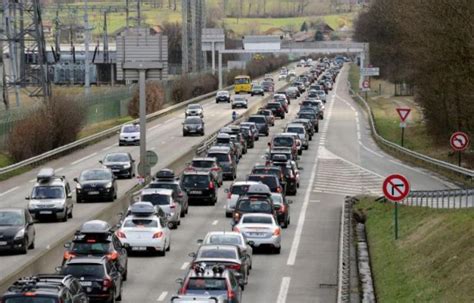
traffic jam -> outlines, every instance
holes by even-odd
[[[310,143],[319,131],[329,93],[332,89],[344,61],[325,58],[303,59],[296,64],[305,70],[299,75],[287,68],[282,68],[276,78],[290,80],[286,89],[276,91],[273,76],[267,74],[262,82],[242,81],[242,85],[250,84],[249,89],[235,87],[235,96],[224,90],[216,94],[215,103],[226,103],[232,107],[232,122],[219,130],[212,145],[202,154],[185,163],[182,171],[162,169],[155,173],[152,181],[133,195],[129,207],[121,212],[117,224],[96,220],[84,222],[64,246],[63,258],[57,261],[56,273],[41,273],[16,280],[0,298],[1,303],[111,302],[120,301],[127,290],[127,279],[135,269],[129,265],[129,258],[159,256],[164,259],[169,254],[188,254],[189,264],[181,277],[163,277],[177,281],[177,288],[170,291],[169,302],[243,302],[245,288],[252,282],[251,273],[258,266],[253,257],[255,252],[269,256],[280,254],[285,231],[292,222],[291,209],[295,202],[290,198],[298,194],[302,180],[300,159],[303,153],[311,152]],[[16,208],[0,209],[0,250],[23,254],[35,248],[35,222],[44,221],[48,224],[73,218],[74,204],[90,202],[112,202],[117,199],[121,178],[137,178],[136,162],[129,152],[105,153],[97,167],[83,170],[71,184],[51,168],[40,168],[31,192],[27,197],[28,205],[26,209]],[[195,239],[197,249],[192,252],[173,250],[173,234],[192,212],[193,207],[208,208],[219,207],[228,228],[220,231],[210,231],[201,239]],[[201,104],[191,104],[185,110],[183,125],[183,136],[205,136],[205,112]],[[258,141],[266,143],[265,154],[258,155],[261,160],[243,175],[238,170],[239,164],[256,145]],[[119,133],[119,146],[140,145],[139,125],[125,124]],[[269,101],[243,120],[238,118],[240,109],[246,111],[251,106],[247,94],[269,96]],[[298,105],[290,111],[291,103]]]

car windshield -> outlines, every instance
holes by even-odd
[[[230,162],[228,154],[224,153],[211,153],[206,156],[216,158],[217,162],[221,163],[224,162]]]
[[[237,207],[240,211],[247,212],[260,212],[267,213],[272,212],[271,205],[265,200],[252,200],[246,199],[244,200],[240,200]]]
[[[129,162],[130,159],[129,158],[127,154],[119,153],[121,154],[110,154],[105,157],[104,162]]]
[[[123,223],[123,227],[129,228],[131,227],[135,227],[142,228],[149,227],[153,228],[154,227],[158,227],[158,223],[156,220],[146,219],[128,219]]]
[[[217,96],[228,96],[229,94],[229,92],[225,91],[219,91],[217,94]]]
[[[249,187],[249,185],[235,185],[231,187],[231,190],[230,190],[233,195],[241,195],[247,192]]]
[[[280,172],[280,170],[278,169],[260,168],[255,168],[252,170],[252,174],[261,175],[268,174],[278,176]]]
[[[252,116],[248,118],[248,121],[251,122],[257,123],[259,124],[266,123],[266,121],[265,117],[258,117]]]
[[[242,220],[242,223],[246,223],[255,224],[255,223],[260,224],[272,224],[273,222],[271,218],[266,216],[244,216]]]
[[[200,105],[196,104],[192,105],[190,105],[189,104],[188,109],[193,109],[194,110],[199,109],[202,107]]]
[[[110,180],[112,177],[112,175],[110,171],[106,170],[88,170],[83,172],[82,172],[80,177],[80,181],[103,180]]]
[[[237,255],[235,250],[225,249],[201,249],[198,254],[197,258],[217,258],[236,259]]]
[[[272,194],[272,196],[271,196],[273,204],[279,205],[283,203],[283,197],[279,194]]]
[[[4,298],[2,302],[7,303],[59,303],[59,299],[53,296],[44,295],[26,296],[22,294],[19,294],[14,297],[12,297]]]
[[[273,146],[292,146],[294,139],[290,137],[277,137],[273,139]]]
[[[65,192],[63,187],[61,186],[35,186],[33,190],[31,199],[61,199],[65,197]]]
[[[122,132],[125,133],[135,133],[140,131],[140,129],[138,125],[127,125],[122,128]]]
[[[268,103],[267,106],[269,108],[277,108],[281,107],[281,104],[279,103]]]
[[[299,119],[300,118],[309,119],[314,119],[314,116],[312,114],[308,113],[302,113],[298,114]]]
[[[193,160],[191,166],[197,168],[211,168],[213,167],[214,161],[206,160]]]
[[[234,101],[245,101],[245,97],[241,96],[235,96],[234,99]]]
[[[220,290],[225,291],[227,290],[226,280],[223,278],[206,278],[196,277],[194,278],[190,278],[187,285],[187,290],[195,291],[198,290],[207,291],[211,290],[216,291]]]
[[[191,118],[187,118],[184,123],[187,124],[202,124],[202,120],[200,118],[196,117],[189,117]]]
[[[84,243],[83,241],[77,242],[73,242],[72,246],[71,251],[78,254],[105,254],[110,252],[111,250],[111,242],[106,242],[90,243],[86,240]]]
[[[140,199],[142,201],[149,202],[154,205],[169,205],[171,200],[171,197],[167,195],[159,194],[143,194]]]
[[[4,211],[0,212],[0,226],[20,226],[24,225],[24,221],[25,221],[24,217],[20,212],[12,211]]]
[[[190,186],[188,187],[197,186],[206,186],[208,185],[210,180],[209,179],[207,175],[184,175],[183,177],[183,181],[182,181],[184,186]]]
[[[253,87],[251,88],[256,89],[262,89],[262,86],[260,85],[253,85]]]
[[[287,132],[293,133],[304,134],[304,128],[296,127],[288,127],[286,131]]]
[[[82,264],[79,263],[66,265],[62,268],[61,274],[66,275],[72,275],[73,277],[80,278],[101,279],[105,276],[104,270],[104,266],[101,264]]]
[[[242,244],[241,237],[237,235],[227,235],[223,234],[225,235],[213,235],[209,237],[207,243],[210,244],[233,245],[240,245]]]

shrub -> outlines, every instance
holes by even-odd
[[[165,95],[163,87],[158,82],[154,81],[147,81],[146,86],[145,92],[146,96],[146,113],[149,114],[157,111],[162,109],[165,101]],[[131,117],[135,118],[139,118],[139,89],[136,89],[135,93],[131,101],[128,106],[128,112]]]

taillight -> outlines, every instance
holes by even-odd
[[[65,251],[63,257],[64,255],[64,259],[67,260],[71,259],[77,256],[75,255],[77,254],[67,251]]]
[[[239,264],[233,264],[226,267],[229,269],[235,270],[239,271],[241,269],[241,265]]]
[[[210,182],[209,183],[209,189],[212,190],[215,188],[214,182],[212,181]]]
[[[283,203],[279,210],[280,213],[284,213],[286,211],[286,207]]]
[[[112,260],[117,260],[119,256],[117,252],[113,251],[115,252],[109,253],[106,255],[107,259]]]
[[[34,292],[26,292],[22,294],[25,296],[30,297],[36,296],[36,293]]]
[[[218,167],[214,167],[210,170],[213,171],[220,171],[220,168]]]
[[[279,236],[281,233],[281,229],[280,228],[276,228],[273,233],[273,236]]]
[[[231,301],[232,300],[236,297],[236,296],[235,292],[231,289],[229,288],[227,292],[227,297],[228,297],[227,299]]]
[[[153,238],[155,239],[160,238],[163,236],[163,232],[159,231],[161,232],[157,232],[153,234]]]
[[[113,283],[111,278],[109,277],[108,277],[104,279],[103,282],[103,287],[105,290],[109,288],[113,287]]]
[[[184,195],[182,192],[179,192],[178,194],[178,198],[179,196],[180,198],[185,196]]]
[[[282,190],[281,186],[278,186],[277,188],[277,192],[280,193],[282,192]]]
[[[122,239],[126,238],[126,235],[120,230],[116,231],[116,233],[117,237],[122,238],[124,238]]]
[[[170,204],[170,208],[173,209],[177,208],[176,207],[176,205],[174,202]]]
[[[182,295],[186,294],[186,289],[183,287],[182,286],[179,290],[178,294]]]
[[[236,232],[240,232],[240,229],[237,227],[233,227],[233,231]]]

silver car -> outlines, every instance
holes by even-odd
[[[299,124],[289,123],[285,129],[286,134],[287,133],[296,133],[301,141],[302,142],[302,146],[306,151],[309,147],[309,137],[307,133],[304,125],[300,124]]]
[[[140,202],[149,202],[156,207],[160,207],[165,213],[167,217],[169,227],[175,229],[180,224],[181,204],[173,200],[173,190],[169,189],[146,188],[141,191],[140,196]]]
[[[225,190],[227,194],[227,198],[226,207],[225,211],[226,217],[232,217],[233,212],[238,199],[239,199],[240,195],[244,194],[248,189],[250,185],[254,184],[258,184],[257,182],[249,181],[239,181],[233,183],[230,188]]]
[[[191,104],[189,105],[188,105],[185,111],[185,117],[192,116],[198,116],[202,118],[204,117],[204,112],[203,108],[201,104]]]
[[[235,245],[239,247],[242,254],[247,255],[246,262],[249,269],[252,269],[252,259],[253,251],[252,247],[248,244],[248,240],[240,233],[236,232],[214,231],[216,232],[208,232],[204,240],[198,240],[198,243],[206,245],[206,244],[223,245]]]
[[[233,230],[242,233],[249,242],[250,245],[254,247],[271,247],[276,254],[280,254],[281,248],[281,228],[272,214],[248,213],[247,214],[243,214],[238,223],[234,226]]]
[[[232,101],[231,105],[232,109],[239,108],[248,108],[248,101],[246,97],[238,95],[235,95]]]

